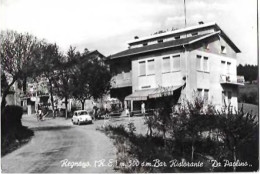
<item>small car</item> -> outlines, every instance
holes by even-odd
[[[92,123],[92,118],[86,110],[76,110],[78,111],[74,111],[74,113],[72,119],[71,119],[73,124],[77,124],[79,125],[83,123]]]

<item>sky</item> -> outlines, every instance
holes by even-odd
[[[70,45],[76,47],[80,52],[86,48],[90,50],[97,50],[106,56],[125,50],[128,46],[127,41],[133,40],[134,36],[144,37],[152,34],[160,30],[170,30],[173,28],[181,28],[185,27],[184,16],[184,0],[0,0],[0,29],[4,30],[8,29],[20,32],[28,32],[34,35],[40,39],[44,39],[51,43],[57,43],[65,54]],[[238,55],[238,63],[245,64],[257,64],[257,7],[256,0],[186,0],[186,14],[187,26],[197,25],[199,21],[210,22],[216,22],[220,27],[238,47],[242,51]]]

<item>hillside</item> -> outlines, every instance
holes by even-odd
[[[246,84],[243,86],[239,86],[238,95],[238,102],[241,103],[247,103],[251,104],[258,105],[259,101],[258,94],[258,84]]]

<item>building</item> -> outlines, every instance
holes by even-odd
[[[156,107],[156,103],[162,95],[170,97],[173,104],[180,102],[180,98],[185,98],[190,101],[196,94],[203,98],[206,102],[210,102],[220,109],[225,104],[237,109],[238,85],[243,85],[244,81],[243,77],[238,77],[236,68],[237,66],[237,60],[236,55],[241,52],[238,48],[216,23],[202,24],[185,28],[153,35],[141,38],[135,37],[135,39],[128,42],[128,49],[110,56],[108,60],[113,77],[111,83],[112,83],[111,96],[117,98],[123,102],[132,110],[139,110],[143,101],[148,104],[150,108]]]

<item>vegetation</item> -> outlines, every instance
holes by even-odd
[[[1,119],[1,156],[3,156],[12,151],[16,149],[23,144],[29,141],[29,140],[33,135],[33,131],[29,130],[27,127],[22,126],[21,120],[23,112],[22,108],[18,106],[6,106],[2,112]]]
[[[6,105],[6,97],[11,91],[13,85],[17,82],[19,90],[23,88],[25,94],[26,92],[26,83],[28,79],[32,79],[33,82],[37,82],[40,78],[46,78],[48,82],[48,89],[50,93],[51,104],[54,118],[56,115],[55,101],[53,96],[57,96],[61,99],[65,99],[65,116],[68,117],[67,109],[68,99],[73,97],[80,100],[79,96],[84,96],[83,100],[92,98],[97,99],[106,94],[110,87],[110,80],[111,76],[105,63],[104,60],[99,60],[96,56],[90,55],[86,48],[84,53],[76,52],[71,46],[66,55],[62,54],[59,48],[56,44],[48,43],[33,36],[27,33],[18,33],[14,31],[2,31],[1,34],[0,48],[1,68],[1,91],[2,99],[1,103],[2,133],[2,152],[5,154],[8,150],[4,150],[9,146],[13,146],[14,142],[17,142],[15,146],[21,144],[22,141],[25,140],[33,134],[30,130],[22,126],[21,122],[22,112],[19,108],[15,108],[11,111],[10,107]],[[11,124],[16,122],[20,124]],[[11,120],[14,118],[18,118],[15,120]]]
[[[58,68],[60,65],[60,60],[62,56],[57,45],[55,44],[49,44],[45,43],[42,48],[42,55],[39,60],[39,61],[36,62],[37,69],[39,70],[44,77],[48,79],[49,88],[51,103],[53,114],[54,118],[55,116],[54,110],[55,112],[54,103],[54,97],[53,99],[54,91],[53,86],[55,81],[54,76],[55,78],[55,74],[54,70]]]
[[[95,100],[99,98],[102,98],[104,94],[106,94],[110,88],[110,83],[111,75],[107,68],[108,67],[104,64],[104,60],[99,60],[96,56],[92,55],[86,48],[83,54],[79,54],[80,58],[76,60],[77,63],[75,67],[74,71],[72,75],[72,81],[73,87],[72,96],[82,102],[82,109],[84,109],[84,103],[86,99],[90,99],[92,98]]]
[[[258,105],[259,101],[258,96],[258,85],[256,84],[246,84],[243,86],[239,86],[238,102],[242,103],[246,103],[251,104]]]
[[[122,172],[200,172],[206,172],[213,171],[217,172],[234,171],[254,171],[258,170],[258,132],[259,126],[258,122],[252,114],[243,112],[243,109],[234,113],[226,108],[221,111],[217,111],[211,104],[205,104],[203,100],[197,98],[193,101],[187,101],[173,108],[168,108],[162,107],[156,111],[149,118],[145,116],[145,122],[150,133],[146,136],[134,134],[128,126],[128,131],[122,124],[116,127],[108,126],[101,130],[115,140],[115,145],[117,148],[117,168]],[[183,164],[197,164],[203,161],[203,167],[171,167],[171,159]],[[167,115],[167,122],[163,121],[165,118],[159,118]],[[217,167],[213,167],[216,163],[221,164]],[[168,113],[171,109],[174,113]],[[161,162],[159,166],[158,160]]]
[[[27,33],[25,34],[21,34],[14,31],[2,31],[1,34],[0,55],[2,71],[1,69],[1,77],[3,73],[6,79],[7,79],[2,87],[2,92],[1,111],[3,110],[6,104],[6,97],[9,92],[11,87],[15,82],[19,80],[24,80],[28,76],[39,72],[35,67],[36,61],[39,61],[42,45],[42,41],[40,41],[35,37]]]
[[[252,115],[259,115],[259,110],[258,105],[249,104],[245,103],[238,103],[238,110],[241,110],[242,107],[245,113],[250,113]]]
[[[56,44],[47,43],[27,33],[25,34],[19,33],[12,31],[1,32],[1,45],[0,54],[2,62],[1,81],[1,89],[2,97],[1,110],[3,110],[6,104],[6,97],[15,82],[21,82],[24,84],[18,86],[26,86],[26,78],[33,78],[35,82],[38,77],[42,77],[47,78],[49,84],[48,85],[51,98],[52,111],[55,112],[53,95],[59,96],[61,99],[65,99],[65,104],[67,107],[68,99],[73,97],[80,100],[84,104],[85,99],[91,99],[89,98],[97,99],[102,97],[109,89],[111,76],[103,59],[104,55],[101,61],[95,54],[91,54],[87,49],[82,53],[74,51],[77,48],[70,47],[66,55],[63,55]],[[54,112],[52,116],[56,116]]]
[[[243,66],[244,65],[239,64],[239,66],[237,68],[237,74],[243,76],[244,76],[245,80],[245,81],[249,81],[251,84],[254,80],[255,82],[258,78],[258,66],[256,65],[251,65],[247,64]]]

